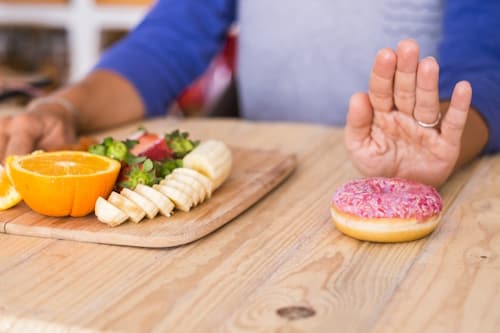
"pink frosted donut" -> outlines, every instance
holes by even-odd
[[[333,220],[337,228],[342,232],[357,239],[380,242],[397,242],[414,240],[426,236],[435,229],[439,221],[442,208],[442,200],[436,189],[430,186],[403,179],[377,177],[353,180],[343,185],[334,193],[332,203],[331,212]]]

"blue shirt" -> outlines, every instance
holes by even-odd
[[[472,105],[482,114],[489,127],[489,139],[485,152],[495,152],[500,150],[500,84],[500,3],[496,0],[448,0],[443,6],[441,0],[401,0],[395,5],[394,0],[366,1],[362,5],[346,0],[325,0],[315,8],[310,2],[303,0],[256,0],[241,3],[239,16],[242,35],[240,51],[239,78],[242,94],[243,113],[246,118],[257,119],[311,121],[338,125],[343,122],[349,97],[355,91],[366,90],[370,65],[377,49],[390,45],[377,45],[385,41],[373,37],[384,34],[400,38],[412,37],[425,46],[423,55],[437,55],[440,65],[440,95],[442,99],[449,99],[455,83],[467,79],[473,86]],[[236,0],[231,0],[160,0],[137,28],[122,41],[105,53],[97,68],[111,70],[123,76],[133,84],[142,98],[148,115],[164,114],[166,108],[184,88],[203,72],[224,41],[227,29],[236,18]],[[356,44],[341,43],[342,36],[335,36],[330,45],[320,38],[325,29],[338,32],[338,27],[345,26],[346,17],[367,33],[373,33],[366,39],[373,42],[369,49],[356,50]],[[270,29],[268,36],[292,36],[276,41],[273,55],[269,44],[261,43]],[[335,50],[347,47],[352,53],[352,59],[335,58]],[[356,41],[356,29],[350,30],[348,25],[345,40]],[[283,68],[280,73],[277,65],[299,63],[299,67]],[[374,10],[361,11],[367,6],[379,6]],[[315,35],[301,34],[307,29],[312,30]],[[379,15],[379,21],[369,21],[370,17]],[[352,12],[341,12],[348,7],[353,7]],[[293,53],[293,60],[283,57]],[[372,29],[364,29],[370,22]],[[325,6],[330,10],[324,16]],[[354,67],[363,69],[355,73]],[[251,18],[261,16],[261,21]],[[336,86],[339,92],[331,92]],[[269,70],[262,71],[266,64]],[[437,48],[438,37],[441,41]]]

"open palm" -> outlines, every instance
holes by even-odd
[[[468,82],[459,82],[455,87],[449,106],[442,120],[433,127],[425,127],[425,124],[435,124],[440,118],[441,107],[439,99],[438,86],[439,66],[434,58],[425,58],[419,62],[418,45],[414,40],[404,40],[398,46],[397,53],[390,49],[383,49],[377,54],[369,84],[369,93],[359,93],[352,96],[348,113],[345,134],[345,144],[354,164],[364,175],[371,176],[402,177],[437,186],[441,185],[453,171],[460,152],[461,138],[470,104],[472,91]]]

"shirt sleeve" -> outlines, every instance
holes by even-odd
[[[144,19],[128,36],[104,53],[102,58],[95,68],[113,71],[131,82],[141,97],[146,109],[146,116],[164,114],[168,105],[177,97],[179,93],[204,71],[216,53],[221,49],[228,29],[235,18],[236,7],[235,0],[159,0]]]
[[[500,2],[496,0],[447,0],[445,6],[445,13],[443,31],[444,35],[439,51],[439,60],[441,69],[440,82],[440,99],[450,99],[455,84],[461,80],[467,80],[471,83],[473,92],[472,105],[483,117],[489,126],[489,139],[483,153],[492,153],[500,151]]]

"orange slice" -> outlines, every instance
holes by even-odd
[[[19,203],[22,199],[21,195],[17,192],[15,188],[10,181],[6,171],[3,166],[0,165],[0,210],[5,210],[14,206]]]
[[[51,216],[85,216],[93,211],[97,198],[101,196],[106,198],[112,190],[120,169],[120,163],[110,158],[79,151],[61,151],[57,152],[44,152],[7,159],[10,176],[15,187],[29,207],[39,213]]]

